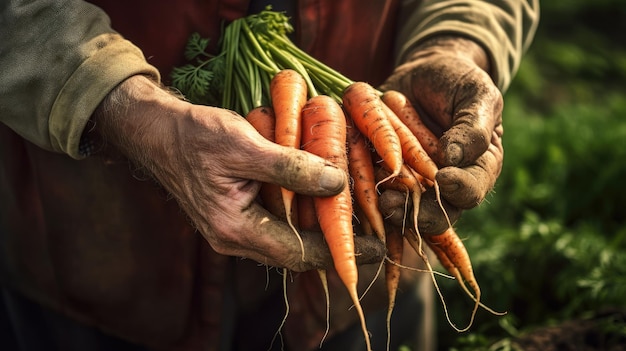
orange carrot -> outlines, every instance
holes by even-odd
[[[393,190],[404,193],[409,191],[408,187],[404,184],[395,178],[388,179],[391,173],[388,169],[384,168],[378,168],[375,174],[377,183],[379,183],[381,188],[388,190]]]
[[[357,290],[358,274],[355,257],[354,246],[354,234],[352,224],[352,202],[350,190],[347,186],[342,192],[334,196],[314,198],[318,221],[328,245],[338,275],[347,289],[354,304],[360,319],[368,351],[371,350],[371,346],[364,315],[359,299]],[[340,105],[327,95],[319,95],[311,98],[304,107],[302,115],[303,125],[302,148],[331,162],[348,173],[346,146],[346,119]]]
[[[435,278],[435,271],[433,270],[427,255],[423,249],[422,240],[420,233],[411,228],[409,228],[404,232],[404,236],[409,244],[414,250],[422,259],[426,267],[427,272],[430,273],[431,278],[435,289],[442,303],[445,315],[448,322],[455,330],[460,331],[454,324],[450,319],[445,300]]]
[[[371,141],[376,151],[392,171],[391,178],[398,174],[403,163],[401,145],[398,136],[391,125],[383,109],[384,105],[377,90],[367,83],[363,82],[355,82],[348,86],[344,92],[342,97],[343,105],[359,130]]]
[[[348,119],[347,123],[348,157],[348,161],[349,173],[352,179],[353,190],[353,194],[355,201],[363,212],[369,224],[374,232],[381,241],[385,242],[385,232],[383,218],[378,208],[378,193],[376,189],[376,183],[372,156],[366,140],[360,131],[353,124],[352,120]]]
[[[480,303],[481,291],[474,274],[469,255],[465,247],[453,227],[449,227],[444,233],[438,235],[424,236],[427,244],[435,254],[444,268],[458,280],[461,286],[475,301],[475,305],[468,326],[460,330],[467,331],[471,326]],[[465,286],[464,282],[465,280],[474,291],[475,295],[472,295]]]
[[[429,240],[426,240],[427,245],[435,255],[443,268],[462,284],[464,284],[463,279],[457,267],[451,262],[443,248]]]
[[[295,148],[300,148],[301,128],[301,111],[307,99],[307,85],[305,80],[297,71],[289,69],[285,69],[278,72],[272,79],[270,85],[270,91],[272,104],[276,117],[275,142],[280,145]],[[304,261],[304,246],[301,238],[297,230],[294,225],[294,220],[293,215],[295,212],[293,208],[295,193],[287,189],[281,188],[288,223],[296,234],[300,242],[302,253],[302,258]]]
[[[272,79],[270,87],[272,106],[276,115],[276,143],[285,146],[299,148],[301,136],[301,110],[307,100],[307,87],[306,82],[302,76],[294,70],[286,69],[278,72]]]
[[[373,236],[377,235],[373,229],[367,217],[361,207],[355,202],[353,205],[354,216],[357,222],[358,227],[359,231],[357,231],[355,226],[355,231],[356,235]]]
[[[275,116],[274,112],[272,108],[267,106],[259,106],[249,111],[245,118],[263,137],[270,141],[275,142]]]
[[[425,190],[417,179],[413,171],[406,165],[402,165],[401,170],[395,178],[386,181],[382,184],[388,189],[392,189],[403,192],[408,192],[411,198],[412,206],[413,204],[412,220],[414,228],[417,231],[419,209],[421,196],[424,191]],[[383,170],[378,172],[385,174]],[[381,176],[387,178],[384,174]],[[388,175],[389,170],[387,170]]]
[[[383,104],[383,108],[390,123],[398,136],[401,143],[402,153],[404,161],[412,168],[427,179],[434,182],[438,167],[428,155],[416,137],[410,130],[389,107]]]
[[[410,101],[405,95],[398,91],[393,90],[385,91],[382,97],[383,102],[392,110],[417,138],[429,156],[434,159],[437,157],[439,148],[439,140],[431,130],[425,126],[419,114]]]
[[[250,111],[246,116],[246,120],[264,137],[270,141],[275,142],[275,117],[272,107],[260,106]],[[282,198],[281,187],[271,183],[262,183],[259,194],[264,207],[271,213],[280,218],[286,219],[286,213]]]
[[[253,109],[246,114],[246,120],[264,137],[270,141],[275,142],[275,116],[272,107],[265,107],[261,106]],[[262,183],[259,194],[264,207],[272,214],[282,219],[287,220],[287,216],[284,204],[280,186],[270,183]],[[283,289],[285,305],[285,314],[281,323],[272,341],[272,345],[275,338],[280,334],[289,313],[290,308],[287,295],[287,279],[288,273],[286,268],[283,268]]]
[[[483,308],[494,315],[505,315],[507,312],[498,312],[484,305],[480,300],[480,288],[474,275],[472,266],[469,255],[459,236],[453,228],[449,227],[444,233],[425,237],[426,243],[436,256],[441,264],[450,274],[456,278],[460,286],[475,302],[475,304],[470,321],[467,327],[458,331],[464,331],[470,328],[473,322],[478,306]],[[474,291],[473,295],[464,283],[467,282]]]
[[[315,211],[313,198],[310,196],[300,194],[296,194],[296,201],[298,213],[297,216],[299,227],[301,230],[312,231],[320,231],[319,225]]]
[[[393,112],[390,108],[383,104],[383,109],[398,136],[401,141],[402,153],[405,162],[412,170],[416,172],[426,180],[419,182],[422,184],[428,183],[433,185],[439,205],[449,225],[451,226],[450,220],[440,198],[439,186],[435,178],[438,171],[438,167],[434,161],[427,154],[417,139],[408,128]]]
[[[388,295],[388,306],[386,319],[387,327],[387,351],[390,349],[391,323],[391,318],[393,310],[395,306],[396,297],[400,280],[401,272],[401,267],[404,245],[402,232],[400,228],[393,226],[387,232],[386,242],[387,252],[387,261],[385,261],[385,277]]]

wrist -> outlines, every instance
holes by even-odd
[[[178,115],[177,111],[183,113],[185,103],[164,89],[157,83],[145,76],[137,75],[129,78],[122,82],[106,96],[94,113],[95,131],[99,138],[108,148],[113,147],[115,151],[122,154],[135,163],[151,172],[154,165],[167,156],[168,149],[163,145],[169,145],[168,139],[172,138],[171,130],[175,121],[172,117]]]

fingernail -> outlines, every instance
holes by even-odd
[[[338,192],[342,190],[345,185],[345,176],[342,171],[338,169],[333,167],[328,166],[324,168],[319,180],[320,187],[326,190],[333,192]]]
[[[446,149],[446,153],[445,156],[448,165],[459,165],[463,158],[463,148],[460,144],[456,143],[450,143]]]

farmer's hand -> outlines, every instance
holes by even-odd
[[[154,177],[177,201],[214,250],[222,254],[249,258],[265,264],[300,271],[316,268],[332,267],[332,260],[321,233],[302,233],[306,262],[301,262],[302,254],[297,237],[286,223],[273,217],[255,201],[261,182],[272,182],[306,195],[328,196],[339,192],[347,183],[346,174],[312,154],[279,146],[266,140],[247,122],[234,112],[218,108],[190,104],[173,96],[142,76],[136,76],[128,79],[113,91],[101,105],[95,115],[96,125],[105,141],[114,145],[131,160],[148,170]],[[372,238],[361,238],[356,245],[361,261],[381,261],[385,251],[382,243]]]
[[[477,206],[491,189],[500,173],[503,159],[501,138],[503,131],[501,114],[503,106],[502,94],[489,76],[489,60],[483,49],[473,41],[458,37],[438,37],[426,41],[414,50],[403,65],[399,66],[383,85],[382,90],[394,89],[402,92],[412,101],[431,130],[440,137],[441,148],[436,160],[440,168],[437,178],[445,207],[453,223],[460,215],[462,210]],[[431,188],[423,197],[418,220],[420,231],[429,234],[439,234],[448,227]],[[404,196],[388,192],[381,196],[382,207],[390,214],[395,208],[396,218],[403,213]]]

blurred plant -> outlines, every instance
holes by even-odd
[[[618,1],[605,0],[594,2],[578,0],[567,2],[542,2],[542,21],[535,41],[505,98],[504,122],[505,130],[504,138],[505,160],[502,172],[494,191],[481,206],[465,213],[457,225],[459,234],[465,238],[479,282],[483,287],[483,302],[497,310],[507,310],[510,314],[500,319],[486,313],[479,314],[474,328],[468,334],[455,334],[440,317],[440,350],[512,350],[511,338],[533,327],[550,325],[608,308],[626,308],[626,213],[623,209],[626,198],[626,165],[623,161],[626,157],[626,44],[622,36],[626,20],[626,7]],[[463,318],[471,306],[454,285],[443,281],[442,285],[452,317]],[[626,330],[623,322],[615,327]]]

